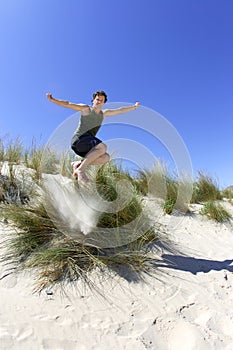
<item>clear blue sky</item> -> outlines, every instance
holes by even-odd
[[[224,187],[233,183],[233,164],[232,160],[233,142],[233,0],[119,0],[115,1],[107,0],[97,1],[83,0],[8,0],[0,2],[0,137],[9,134],[13,137],[19,135],[27,145],[34,137],[46,141],[55,128],[73,113],[69,110],[50,104],[45,97],[46,92],[51,92],[55,97],[76,102],[89,103],[93,90],[102,89],[108,93],[109,101],[133,103],[139,100],[142,105],[158,111],[175,127],[183,139],[188,149],[192,160],[194,171],[202,170],[219,179],[220,186]]]

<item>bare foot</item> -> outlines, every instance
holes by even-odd
[[[79,161],[75,161],[71,163],[72,167],[73,167],[73,171],[76,171],[74,170],[79,169],[77,168],[81,165],[82,161],[81,160]]]
[[[74,171],[73,174],[74,179],[77,180],[78,180],[78,172],[76,171]]]

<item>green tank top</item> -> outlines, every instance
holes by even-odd
[[[80,119],[79,124],[74,134],[74,135],[79,136],[83,135],[83,134],[88,132],[90,134],[94,136],[96,135],[103,121],[103,111],[99,111],[101,112],[98,114],[95,112],[93,108],[91,108],[90,111],[91,112],[87,115],[81,115]]]

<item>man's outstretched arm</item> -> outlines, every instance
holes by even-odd
[[[104,110],[103,113],[104,113],[104,117],[113,116],[120,114],[121,114],[137,109],[140,105],[140,103],[138,102],[136,102],[135,105],[130,106],[122,107],[115,109]]]
[[[48,93],[46,95],[50,102],[52,102],[58,105],[63,107],[72,109],[78,111],[83,111],[85,109],[89,108],[89,106],[85,104],[75,104],[68,101],[63,100],[59,100],[52,97],[52,94]]]

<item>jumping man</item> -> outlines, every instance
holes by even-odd
[[[47,98],[52,102],[60,106],[72,109],[81,112],[81,116],[78,127],[74,133],[71,142],[71,147],[75,153],[83,158],[83,160],[72,163],[74,171],[74,177],[80,181],[87,183],[89,180],[85,173],[87,166],[97,164],[105,164],[111,159],[107,151],[107,146],[101,140],[96,137],[96,135],[105,117],[121,114],[137,109],[140,105],[140,103],[136,101],[135,105],[123,107],[115,109],[108,109],[102,110],[103,105],[107,102],[107,94],[103,91],[98,91],[93,93],[92,106],[85,104],[77,103],[79,104],[72,103],[68,101],[60,100],[53,98],[51,94],[47,92]]]

